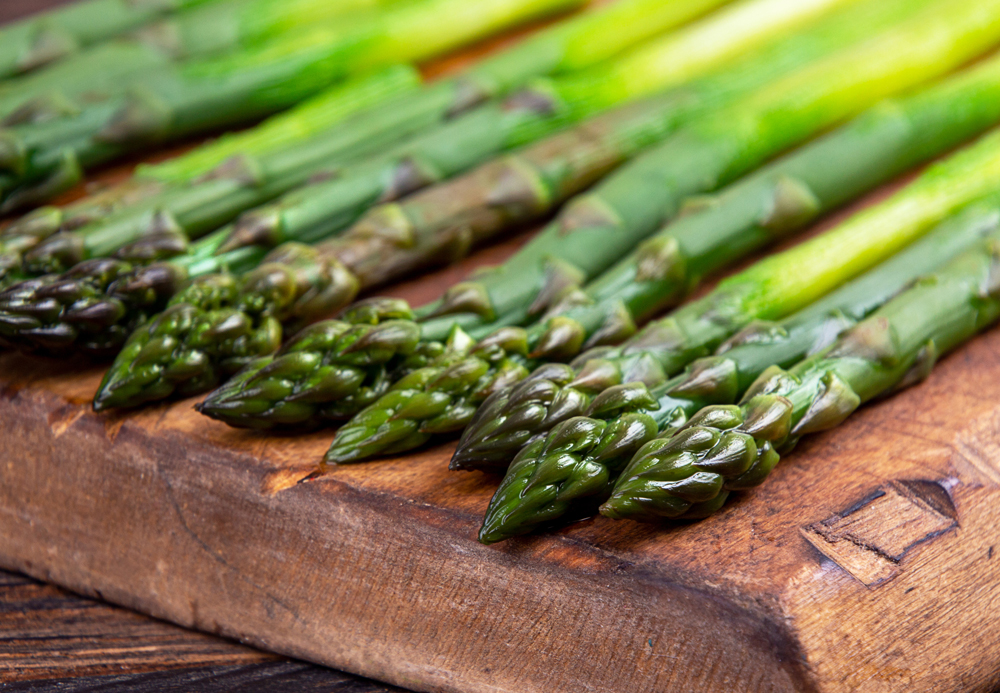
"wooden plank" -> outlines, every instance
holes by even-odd
[[[20,575],[0,571],[0,691],[132,691],[195,690],[205,693],[214,691],[285,690],[349,693],[393,693],[396,689],[323,668],[255,650],[226,640],[185,629],[126,610],[81,597]]]

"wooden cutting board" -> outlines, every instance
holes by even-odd
[[[993,331],[943,361],[927,383],[864,410],[835,432],[809,439],[781,464],[766,484],[707,521],[658,528],[597,518],[552,533],[485,548],[474,537],[497,479],[482,474],[447,472],[450,444],[397,459],[346,467],[310,479],[332,435],[328,432],[295,438],[235,431],[194,413],[191,399],[130,414],[93,415],[88,405],[103,369],[88,363],[0,356],[0,565],[174,622],[421,691],[549,693],[588,691],[991,691],[1000,678],[1000,393],[1000,332]],[[453,269],[395,289],[397,296],[423,297],[477,262],[500,259],[518,245],[516,239]]]
[[[194,413],[191,399],[130,414],[94,415],[88,405],[104,369],[85,361],[55,361],[0,354],[0,566],[177,623],[421,691],[541,693],[704,691],[986,691],[1000,685],[1000,388],[1000,333],[994,331],[946,359],[925,384],[864,410],[837,431],[810,439],[780,465],[766,485],[704,522],[653,527],[596,518],[551,533],[484,548],[474,537],[498,479],[481,474],[447,472],[450,444],[396,459],[338,469],[314,478],[317,464],[332,437],[329,432],[294,438],[234,431]],[[500,261],[525,240],[524,236],[478,254],[460,265],[388,291],[420,303],[480,265]]]

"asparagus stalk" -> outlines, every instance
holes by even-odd
[[[461,454],[453,461],[455,467],[490,467],[490,460],[475,461],[481,456],[467,451],[473,439],[486,451],[489,437],[509,436],[525,443],[548,432],[555,424],[586,412],[596,399],[613,387],[636,382],[652,388],[662,385],[696,359],[711,354],[726,340],[756,320],[776,320],[792,314],[926,233],[930,227],[969,202],[998,188],[1000,132],[994,132],[927,171],[913,183],[883,203],[856,216],[835,229],[783,253],[769,257],[749,269],[722,282],[713,292],[650,324],[622,346],[599,348],[586,353],[568,366],[547,366],[516,396],[517,405],[500,414],[495,428],[484,422],[488,412],[496,412],[500,399],[513,394],[500,395],[482,409],[483,418],[473,424],[478,432],[468,434]]]
[[[343,148],[369,136],[391,133],[398,139],[408,134],[408,124],[426,127],[435,122],[442,122],[538,74],[557,73],[581,68],[593,61],[600,61],[629,45],[717,5],[721,0],[693,0],[683,3],[663,3],[658,0],[624,0],[604,8],[586,12],[477,65],[456,78],[429,87],[415,95],[352,122],[322,140],[308,141],[294,151],[248,164],[255,171],[250,184],[245,176],[229,176],[224,180],[203,181],[169,197],[153,199],[113,221],[118,235],[127,239],[147,229],[150,207],[172,216],[176,224],[194,234],[225,222],[237,213],[304,182],[323,169],[335,168]],[[81,216],[92,224],[98,221],[91,205]],[[59,216],[46,212],[45,229],[52,229]],[[80,226],[72,216],[60,218],[64,225]],[[263,194],[262,179],[269,180],[269,196]],[[258,193],[247,194],[250,186]]]
[[[688,422],[689,418],[705,407],[735,403],[763,371],[774,365],[787,369],[808,356],[828,348],[838,335],[853,327],[919,277],[931,272],[991,234],[1000,233],[1000,199],[995,195],[964,210],[891,259],[796,314],[778,322],[753,324],[728,342],[716,355],[693,362],[684,372],[651,392],[639,382],[609,388],[591,403],[584,416],[576,416],[556,425],[549,433],[530,442],[520,451],[488,507],[479,539],[488,544],[524,534],[561,517],[594,510],[598,504],[607,500],[620,473],[639,449],[655,437],[669,438]],[[519,385],[511,397],[515,403],[509,410],[517,418],[517,399],[533,388],[530,380]],[[496,458],[491,469],[503,470],[509,457]]]
[[[149,71],[173,62],[193,57],[224,53],[315,24],[357,22],[366,20],[368,14],[351,11],[397,2],[402,0],[351,0],[341,3],[331,3],[324,0],[222,0],[186,11],[143,28],[131,36],[95,46],[66,61],[15,80],[0,83],[0,122],[7,126],[68,115],[78,110],[81,97],[91,101],[97,94],[108,95],[142,83]]]
[[[885,77],[894,73],[904,87],[927,68],[933,74],[941,63],[923,64],[924,50],[930,44],[923,39],[932,33],[941,39],[939,22],[927,22],[933,14],[922,13],[915,22],[904,23],[893,35],[880,37],[874,41],[880,49],[891,46],[894,52],[880,63],[870,53],[872,44],[865,44],[845,58],[849,69],[827,77],[822,84],[834,87],[833,98],[826,98],[818,82],[809,81],[804,91],[813,95],[817,103],[827,102],[825,109],[816,108],[798,93],[788,109],[765,106],[766,116],[759,120],[746,112],[726,114],[725,123],[709,120],[709,126],[682,133],[680,150],[665,149],[655,152],[652,161],[666,153],[679,155],[667,160],[665,169],[651,167],[648,160],[640,160],[639,177],[624,194],[633,196],[638,186],[655,182],[672,193],[683,192],[689,176],[694,175],[693,183],[703,185],[755,160],[752,155],[755,149],[763,160],[772,134],[780,142],[782,137],[794,133],[797,127],[806,126],[818,115],[832,111],[844,114],[843,107],[856,108],[865,106],[863,94],[873,96],[871,88],[877,83],[886,89],[893,81]],[[472,360],[464,359],[453,365],[445,365],[444,388],[435,381],[414,388],[407,382],[407,397],[420,401],[433,399],[434,407],[410,407],[401,403],[405,398],[400,394],[404,386],[386,395],[386,402],[376,402],[340,430],[327,456],[328,463],[354,462],[375,450],[373,439],[398,451],[400,439],[386,435],[390,420],[395,436],[403,436],[411,443],[428,440],[433,434],[459,431],[469,423],[475,410],[489,395],[498,390],[489,380],[490,363],[480,356]],[[670,359],[652,354],[657,348],[669,352],[687,332],[686,325],[673,330],[666,329],[647,331],[634,338],[615,361],[616,352],[586,368],[565,384],[556,384],[555,393],[565,387],[599,391],[617,382],[602,383],[619,376],[621,382],[670,375],[692,359],[705,353],[691,353],[686,350]],[[609,226],[627,219],[637,211],[637,204],[616,208],[617,216],[610,217],[607,206],[570,208],[578,215],[583,209]],[[577,238],[577,246],[559,259],[563,262],[572,259],[576,268],[593,266],[595,248],[587,238]],[[721,313],[729,303],[712,304],[707,316],[696,327],[721,330],[724,324]],[[486,290],[473,295],[479,306],[494,309],[506,296],[490,294],[487,281],[481,280],[477,284]],[[499,354],[498,382],[510,382],[509,353]],[[792,83],[802,87],[801,76],[808,75],[811,81],[817,77],[814,70],[808,68],[792,77]],[[942,53],[949,53],[954,47],[953,38],[938,45]],[[769,100],[758,95],[750,99],[750,104],[767,104]],[[907,42],[917,37],[908,58],[904,58]],[[970,25],[981,26],[982,16],[972,19],[974,12],[969,15]],[[519,287],[511,287],[508,296],[526,293]],[[518,427],[499,424],[506,433]],[[592,240],[596,244],[608,235],[605,227],[604,234]],[[853,61],[864,55],[863,68]],[[683,168],[681,177],[672,172],[679,167]],[[847,273],[835,281],[841,281],[852,276]],[[574,228],[572,234],[579,236],[581,230]],[[687,138],[691,131],[700,138]],[[728,170],[718,165],[727,161]],[[512,310],[495,310],[501,315]],[[882,259],[876,256],[868,262],[876,262]],[[780,90],[782,103],[787,94]],[[470,294],[468,285],[460,290]],[[914,27],[922,27],[925,31],[913,31]],[[869,71],[868,75],[860,75],[858,71]],[[519,267],[523,278],[524,265]],[[830,275],[839,277],[833,269]]]
[[[84,169],[154,142],[248,120],[289,106],[337,78],[394,62],[424,59],[502,28],[581,4],[579,0],[486,0],[472,4],[454,0],[419,0],[341,29],[327,25],[277,38],[258,47],[215,58],[188,61],[147,74],[141,87],[82,109],[78,115],[51,122],[23,125],[7,130],[0,145],[0,166],[28,180],[49,172],[60,153],[68,149]]]
[[[654,440],[641,449],[622,474],[610,498],[601,507],[601,514],[611,518],[658,522],[673,517],[702,517],[719,509],[730,492],[749,489],[761,484],[780,459],[779,453],[790,449],[800,437],[836,427],[863,403],[926,379],[937,360],[1000,319],[1000,301],[995,280],[1000,262],[1000,233],[994,235],[884,306],[840,338],[829,349],[786,371],[776,366],[764,372],[744,396],[740,405],[709,406],[693,416],[685,428],[669,439]]]
[[[579,348],[619,343],[635,332],[635,326],[682,299],[705,275],[805,225],[824,212],[973,137],[1000,121],[1000,111],[996,108],[1000,77],[1000,57],[994,57],[907,98],[881,103],[847,125],[697,204],[705,208],[671,223],[588,287],[585,295],[576,294],[564,302],[570,307],[529,327],[515,343],[522,349],[521,354],[544,360],[561,360],[575,356]],[[510,390],[499,391],[464,433],[452,462],[457,468],[505,467],[527,440],[571,416],[585,413],[589,399],[572,390],[575,407],[560,406],[560,417],[524,426],[515,433],[496,433],[508,430],[507,417],[496,417],[491,413],[505,408]],[[512,421],[519,418],[515,408],[506,412]]]
[[[81,47],[120,35],[176,11],[203,4],[208,0],[85,0],[15,22],[0,29],[0,78],[29,71],[67,56]]]
[[[840,0],[813,0],[804,3],[787,0],[741,0],[696,24],[640,47],[616,61],[581,73],[541,80],[499,104],[484,107],[388,154],[383,160],[338,179],[299,191],[247,216],[237,224],[233,242],[256,243],[262,233],[271,238],[294,239],[307,229],[321,227],[331,230],[344,225],[344,210],[391,200],[457,175],[501,152],[531,142],[608,107],[684,83],[836,6]],[[345,240],[344,253],[366,264],[377,264],[385,251],[400,243],[400,228],[365,228],[360,239]],[[645,79],[623,81],[618,75],[642,73]],[[402,240],[408,246],[420,245],[419,237]],[[371,240],[386,236],[387,248]],[[438,248],[427,260],[443,254]]]
[[[548,172],[546,178],[528,180],[528,186],[506,186],[502,175],[481,193],[483,214],[471,215],[455,228],[474,228],[476,223],[502,224],[501,217],[519,206],[517,194],[506,195],[506,201],[497,203],[505,209],[494,215],[487,206],[502,193],[543,187],[552,193],[595,178],[624,157],[619,152],[634,152],[669,127],[675,115],[673,108],[693,94],[710,100],[707,95],[756,86],[761,75],[781,76],[866,34],[874,26],[884,28],[903,13],[917,9],[912,3],[881,4],[856,7],[830,16],[821,26],[779,42],[734,69],[727,70],[684,92],[678,103],[670,93],[660,101],[639,104],[599,118],[570,133],[556,137],[529,150],[539,170]],[[201,411],[233,425],[258,428],[289,424],[282,388],[294,393],[298,402],[310,401],[314,408],[300,403],[293,409],[303,416],[296,424],[316,426],[326,420],[326,412],[334,411],[339,417],[351,411],[350,407],[334,407],[313,389],[338,373],[347,381],[361,383],[367,394],[377,390],[364,383],[386,384],[383,360],[395,360],[398,348],[409,347],[408,341],[395,345],[401,319],[414,320],[413,311],[395,306],[388,313],[394,324],[383,327],[368,324],[350,330],[352,335],[360,330],[369,333],[363,342],[373,351],[365,359],[351,340],[351,352],[342,352],[340,339],[327,339],[325,335],[340,335],[349,327],[332,325],[317,325],[315,335],[303,337],[297,349],[316,348],[314,366],[296,354],[287,356],[298,363],[297,367],[267,366],[267,359],[248,368],[260,374],[245,373],[235,382],[208,398]],[[444,338],[448,322],[434,321],[406,329],[420,333],[423,346]],[[442,226],[442,247],[455,246],[453,229]],[[364,269],[342,256],[360,278],[373,269]],[[549,240],[565,240],[556,225],[548,233]],[[625,196],[609,202],[627,206],[633,202]],[[519,272],[519,264],[511,261],[503,271]],[[353,404],[371,403],[370,398],[350,397]],[[639,199],[642,204],[656,204],[656,195]],[[431,215],[434,205],[428,203],[421,208]],[[489,350],[504,342],[502,335]],[[427,325],[435,327],[432,333],[425,332]],[[457,351],[449,350],[449,358],[456,357]],[[512,174],[522,167],[511,166]],[[447,205],[448,195],[440,198]]]

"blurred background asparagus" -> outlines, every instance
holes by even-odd
[[[10,196],[36,195],[49,182],[145,147],[208,130],[245,123],[290,106],[337,80],[388,64],[427,59],[501,30],[579,6],[583,0],[489,0],[472,4],[451,0],[415,0],[347,22],[337,17],[279,34],[262,42],[217,57],[195,58],[143,71],[135,87],[91,100],[77,99],[62,117],[10,126],[0,137],[0,186]]]

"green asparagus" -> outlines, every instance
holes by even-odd
[[[654,196],[653,185],[670,192],[668,204],[677,205],[673,195],[697,192],[697,188],[760,162],[770,153],[810,134],[809,130],[860,109],[886,92],[874,89],[906,88],[916,80],[948,71],[934,53],[955,57],[956,41],[967,49],[966,31],[978,34],[985,20],[979,5],[966,16],[967,26],[946,39],[937,12],[924,13],[843,56],[844,63],[824,61],[791,76],[792,91],[779,81],[775,104],[773,86],[750,98],[739,110],[723,110],[723,118],[703,121],[680,133],[680,141],[636,162],[638,175],[620,195],[632,205],[596,207],[593,196],[569,208],[569,215],[587,214],[586,221],[601,232],[594,238],[580,238],[581,229],[571,226],[577,242],[568,255],[556,256],[586,277],[582,267],[594,267],[597,244],[608,236],[608,227],[628,228],[626,221],[640,211],[635,194]],[[439,373],[424,381],[411,373],[380,402],[376,402],[340,430],[327,456],[327,462],[353,462],[374,451],[373,438],[397,451],[402,438],[413,444],[429,440],[435,434],[461,431],[470,421],[477,406],[498,388],[490,379],[490,357],[474,356],[433,366]],[[702,353],[674,352],[683,330],[664,327],[642,332],[621,353],[620,364],[611,357],[596,361],[571,381],[573,388],[600,391],[602,383],[618,374],[622,382],[671,374]],[[503,302],[528,293],[521,285],[491,292],[488,277],[457,288],[473,306],[499,315],[521,312],[520,321],[530,312],[511,302],[502,310]],[[496,381],[510,383],[512,372],[528,370],[510,351],[498,353]],[[722,331],[724,321],[720,314],[729,304],[712,304],[709,316],[694,326]],[[568,272],[561,268],[544,280],[550,288],[565,289]],[[533,267],[519,264],[508,273],[523,278]],[[994,10],[994,29],[1000,29],[1000,2]],[[883,260],[874,252],[859,259],[871,263]],[[627,181],[619,177],[600,187],[608,189]],[[840,282],[853,275],[838,275],[835,268],[829,273]],[[940,41],[937,51],[931,50],[931,35]],[[541,275],[546,255],[534,264]],[[651,354],[656,351],[674,354],[672,359]],[[996,39],[983,36],[982,49]],[[653,226],[657,218],[640,220]],[[421,404],[408,406],[407,398]],[[603,228],[593,222],[603,220]]]
[[[492,543],[532,531],[539,526],[576,513],[591,512],[608,498],[619,474],[641,447],[656,437],[669,438],[703,407],[735,403],[760,374],[772,365],[787,369],[811,354],[824,350],[841,334],[878,309],[917,278],[932,271],[989,235],[1000,233],[1000,197],[996,196],[970,206],[898,255],[789,318],[778,322],[752,324],[724,345],[716,355],[695,361],[682,373],[651,392],[640,382],[611,387],[592,401],[583,415],[566,419],[524,446],[508,470],[486,513],[479,540]],[[523,396],[528,403],[539,393],[530,379],[516,387],[505,410],[510,421],[532,419],[531,404],[518,408]],[[490,469],[503,470],[510,458],[503,454],[491,460]],[[483,417],[489,417],[490,404],[484,406]]]
[[[443,121],[525,81],[533,75],[577,69],[602,58],[718,4],[721,0],[693,0],[683,3],[663,3],[656,0],[624,0],[605,9],[590,11],[541,33],[525,42],[473,67],[458,77],[432,86],[403,101],[368,116],[368,121],[356,119],[321,139],[306,140],[289,152],[237,166],[236,174],[197,182],[167,196],[155,196],[106,220],[117,237],[129,240],[148,229],[153,213],[170,215],[172,222],[193,235],[212,229],[240,212],[323,173],[335,172],[344,147],[377,135],[401,138],[408,134],[403,125],[410,122],[424,126]],[[79,226],[79,220],[45,211],[42,224],[32,224],[32,230],[51,231],[60,220],[64,225]],[[100,231],[93,205],[85,208],[81,216],[92,225],[87,231]],[[580,45],[593,46],[590,51],[581,51]]]
[[[295,239],[308,229],[336,230],[354,215],[344,213],[398,198],[458,174],[506,150],[527,144],[603,109],[681,84],[818,16],[845,0],[741,0],[689,27],[657,39],[612,62],[578,73],[539,81],[498,104],[485,107],[386,154],[385,158],[330,182],[306,188],[247,216],[237,224],[233,242],[258,243],[261,233],[272,239]],[[386,249],[402,242],[411,247],[420,245],[420,238],[400,239],[407,229],[387,228],[365,231],[362,240],[345,240],[344,254],[354,257],[364,255],[363,264],[378,264]],[[447,254],[436,248],[427,260]],[[643,80],[622,78],[642,73]],[[421,266],[411,260],[409,268]],[[372,241],[382,236],[383,244]]]
[[[331,411],[340,417],[352,411],[348,406],[328,406],[332,402],[312,390],[337,375],[353,382],[386,384],[384,359],[394,360],[398,352],[392,348],[402,319],[414,319],[411,309],[393,305],[387,313],[394,323],[386,327],[367,324],[353,327],[322,325],[315,327],[316,334],[299,340],[297,349],[315,348],[314,358],[310,362],[297,355],[288,355],[300,365],[294,368],[277,365],[264,369],[258,376],[249,372],[204,402],[203,412],[234,425],[257,427],[288,424],[284,396],[268,397],[285,389],[295,394],[301,425],[320,425]],[[638,105],[603,116],[573,132],[556,137],[533,148],[535,162],[551,173],[550,185],[554,187],[596,177],[623,156],[618,152],[634,150],[670,125],[673,115],[669,94],[664,102]],[[872,26],[886,28],[903,13],[917,11],[913,3],[904,2],[893,6],[889,3],[864,5],[830,16],[820,27],[778,42],[736,68],[728,70],[698,85],[695,94],[710,94],[754,86],[762,75],[780,76],[866,35]],[[427,347],[444,336],[446,323],[434,322],[437,334],[423,334],[424,326],[411,325],[405,332],[422,334],[421,344]],[[374,349],[370,356],[359,353],[361,346],[352,346],[360,331],[367,334],[363,343]],[[548,234],[551,240],[567,242],[555,226]],[[360,397],[348,397],[357,407],[372,400]],[[250,367],[258,372],[268,364],[266,360]],[[656,196],[640,199],[643,203],[656,205]],[[366,394],[375,394],[379,389],[363,385]],[[344,344],[352,344],[350,354],[340,352]],[[352,334],[351,340],[341,340],[339,334]],[[446,238],[453,235],[451,229],[443,229]],[[510,271],[517,271],[518,264],[509,263]],[[489,221],[488,211],[477,218]],[[512,194],[507,205],[517,205]],[[628,197],[616,202],[629,205]],[[409,348],[408,340],[398,346]],[[360,311],[369,317],[373,311]],[[484,193],[481,198],[495,197]]]
[[[673,437],[652,441],[642,448],[624,470],[609,499],[600,507],[601,514],[613,518],[656,522],[675,517],[702,517],[721,508],[730,492],[754,488],[763,482],[781,457],[802,436],[836,427],[865,402],[924,380],[937,360],[1000,319],[1000,293],[996,281],[1000,267],[1000,233],[993,236],[884,306],[839,339],[830,348],[787,371],[774,367],[764,372],[745,395],[740,405],[718,405],[701,410]]]

